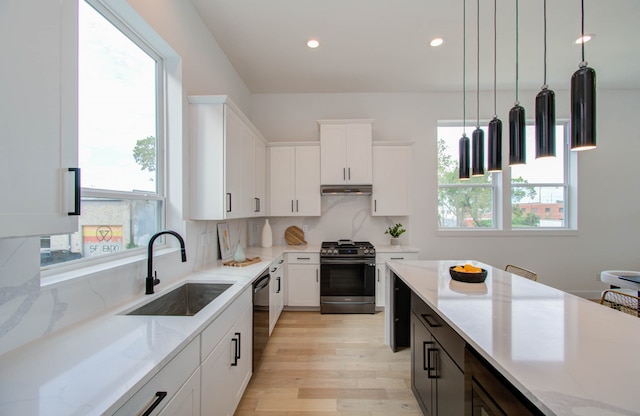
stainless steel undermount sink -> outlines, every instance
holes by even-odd
[[[232,284],[210,283],[185,283],[179,287],[140,307],[125,314],[128,315],[152,315],[175,316],[193,316],[233,285]]]

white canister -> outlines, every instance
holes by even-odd
[[[271,247],[273,239],[272,238],[272,230],[268,219],[265,219],[265,223],[262,230],[262,247]]]

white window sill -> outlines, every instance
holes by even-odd
[[[41,287],[49,286],[69,281],[125,266],[141,262],[147,262],[147,254],[145,250],[144,253],[136,254],[107,261],[97,261],[95,262],[57,267],[41,270]],[[179,248],[169,248],[158,249],[154,251],[154,259],[160,257],[165,256],[171,253],[179,251]]]
[[[511,230],[483,229],[462,229],[438,230],[437,235],[439,237],[575,237],[579,235],[578,230],[572,229],[549,229],[540,228],[536,229]]]

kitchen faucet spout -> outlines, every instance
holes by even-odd
[[[181,261],[186,263],[186,251],[185,244],[183,239],[177,232],[169,230],[164,230],[166,231],[161,231],[153,235],[150,239],[148,245],[148,254],[146,284],[146,289],[145,294],[154,294],[154,286],[160,283],[160,281],[157,277],[157,273],[153,269],[153,246],[156,239],[162,235],[168,234],[175,236],[178,240],[180,244],[181,250]]]

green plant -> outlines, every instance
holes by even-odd
[[[389,226],[385,233],[391,235],[391,237],[395,238],[399,238],[406,230],[403,226],[402,224],[398,223],[393,226]]]

